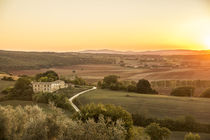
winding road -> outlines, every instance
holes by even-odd
[[[79,96],[87,92],[97,89],[98,88],[94,87],[93,88],[80,92],[72,97],[70,98],[69,99],[70,103],[76,111],[76,112],[80,112],[79,108],[73,103],[73,100]]]

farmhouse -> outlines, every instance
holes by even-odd
[[[33,89],[34,93],[41,92],[53,92],[62,88],[65,88],[69,86],[65,83],[65,82],[61,80],[56,80],[58,81],[48,82],[32,82]]]

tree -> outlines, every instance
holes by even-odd
[[[172,89],[171,95],[174,96],[185,96],[190,97],[194,95],[194,87],[177,87],[179,88],[175,88],[173,91]]]
[[[97,122],[99,121],[99,118],[102,114],[106,121],[109,121],[110,118],[112,123],[113,121],[115,124],[117,120],[121,120],[125,123],[124,126],[128,133],[129,136],[130,134],[130,132],[133,125],[132,117],[130,113],[118,106],[111,105],[95,104],[89,104],[87,105],[82,107],[80,113],[76,113],[74,116],[75,119],[78,119],[83,121],[84,122],[85,122],[90,119],[94,119],[96,123]]]
[[[148,80],[142,79],[140,80],[139,80],[136,86],[136,89],[138,93],[149,94],[158,94],[157,91],[156,91],[152,89],[150,84]]]
[[[184,138],[184,140],[200,140],[200,138],[199,134],[194,134],[190,132],[191,133],[187,133]]]
[[[33,91],[31,81],[29,79],[25,78],[19,78],[16,82],[12,91],[12,94],[16,96],[27,96],[32,98]]]
[[[160,140],[169,139],[169,137],[171,133],[171,132],[168,128],[164,127],[160,127],[159,124],[155,123],[152,123],[146,127],[145,131],[151,138],[151,140]]]
[[[103,83],[105,87],[109,87],[113,84],[116,84],[118,81],[119,76],[114,75],[110,75],[105,77],[104,76]]]
[[[59,77],[57,73],[51,70],[50,70],[48,71],[47,71],[43,73],[37,74],[35,77],[36,81],[45,82],[50,82],[55,81],[59,79]]]
[[[207,89],[207,90],[202,93],[200,97],[209,98],[210,98],[210,88]]]

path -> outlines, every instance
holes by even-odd
[[[73,100],[79,96],[87,92],[97,89],[98,88],[94,87],[93,88],[80,92],[72,97],[70,98],[69,99],[70,103],[76,111],[76,112],[80,112],[80,111],[77,106],[73,103]]]

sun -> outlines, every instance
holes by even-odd
[[[206,38],[205,37],[204,43],[207,49],[210,49],[210,36]]]

